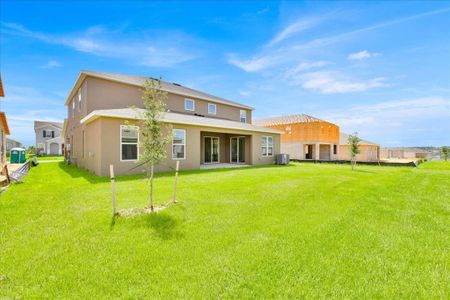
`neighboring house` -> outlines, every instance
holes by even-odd
[[[48,155],[62,155],[64,150],[64,140],[61,134],[63,127],[63,123],[59,122],[39,121],[34,121],[34,128],[36,136],[36,148],[38,153]]]
[[[336,125],[309,115],[300,114],[281,117],[277,117],[255,120],[253,124],[281,131],[284,133],[281,137],[281,153],[285,153],[289,154],[291,159],[304,160],[337,160],[339,153],[339,127]]]
[[[15,140],[14,139],[6,138],[6,151],[8,152],[13,148],[22,148],[25,146],[22,143]]]
[[[367,162],[376,162],[380,160],[380,145],[361,139],[359,146],[360,153],[355,156],[356,161]],[[348,139],[349,135],[341,132],[340,135],[339,160],[351,160],[350,153],[350,146],[348,143]]]
[[[6,115],[4,112],[0,112],[0,172],[3,172],[3,168],[6,163],[6,135],[10,135],[10,132],[7,120]],[[5,96],[2,82],[1,78],[1,74],[0,77],[0,97],[2,98]]]
[[[412,159],[410,160],[419,159],[426,159],[432,156],[432,151],[413,147],[387,147],[381,149],[381,153],[380,154],[382,159]]]
[[[179,159],[181,169],[197,169],[204,165],[225,163],[231,164],[261,165],[274,163],[276,154],[280,153],[280,131],[251,125],[252,108],[248,106],[185,87],[179,84],[161,81],[161,89],[168,93],[166,104],[168,111],[162,115],[162,121],[171,127],[172,140],[167,146],[167,158],[155,170],[172,170]],[[85,71],[82,70],[66,100],[67,112],[67,123],[64,130],[68,159],[71,163],[103,176],[109,175],[109,165],[114,165],[115,175],[143,172],[143,167],[137,164],[140,152],[139,141],[140,131],[138,125],[139,114],[137,110],[143,108],[142,99],[142,87],[147,77]],[[129,108],[134,105],[137,109]]]
[[[321,160],[325,161],[342,160],[350,160],[348,145],[348,134],[341,133],[338,125],[325,121],[309,115],[300,114],[281,117],[277,117],[255,120],[253,124],[278,130],[284,133],[281,137],[281,153],[285,153],[289,154],[291,159],[304,160]],[[360,144],[361,153],[357,155],[356,160],[370,162],[379,160],[379,145],[366,141],[362,140]]]

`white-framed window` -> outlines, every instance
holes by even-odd
[[[43,137],[46,138],[54,138],[55,136],[55,131],[47,130],[43,130]]]
[[[43,143],[38,143],[37,145],[37,149],[42,149],[42,151],[45,147],[45,144]]]
[[[172,132],[172,159],[177,160],[185,159],[186,157],[186,131],[182,129],[173,129]]]
[[[120,161],[134,161],[138,160],[139,154],[139,127],[126,125],[120,125]]]
[[[247,114],[246,110],[240,110],[240,122],[245,123],[246,123],[247,118]]]
[[[81,87],[78,91],[78,112],[81,112]]]
[[[72,100],[72,118],[76,117],[75,116],[75,96]]]
[[[273,156],[273,137],[271,136],[263,136],[262,139],[262,156],[264,157],[268,157]]]
[[[217,109],[216,104],[210,103],[208,103],[208,114],[214,114],[214,116],[217,112]]]
[[[191,111],[195,111],[195,100],[186,98],[184,103],[185,109],[186,110]]]

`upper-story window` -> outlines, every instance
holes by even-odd
[[[75,96],[72,100],[72,118],[76,117],[75,116]]]
[[[240,122],[245,123],[246,123],[247,119],[247,114],[245,110],[240,110]]]
[[[210,103],[208,103],[208,114],[215,114],[217,113],[217,109],[216,104]]]
[[[191,99],[187,99],[186,97],[184,104],[185,108],[185,110],[191,111],[195,111],[195,101]]]
[[[55,136],[55,131],[47,130],[43,130],[43,137],[46,138],[54,138]]]
[[[81,87],[78,91],[78,112],[81,112]]]

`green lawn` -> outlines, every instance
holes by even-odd
[[[37,157],[38,161],[54,160],[64,160],[64,156],[44,156],[40,157]]]
[[[305,164],[222,170],[182,172],[179,179],[179,203],[157,214],[111,219],[110,181],[61,163],[51,163],[33,168],[24,183],[12,186],[0,196],[0,298],[118,298],[318,298],[450,298],[450,260],[450,172],[449,163],[424,163],[419,168],[362,166],[352,173],[349,165]],[[141,207],[147,204],[147,182],[139,176],[126,176],[117,178],[117,197],[120,208]],[[167,202],[172,196],[173,174],[160,174],[155,182],[158,202]]]

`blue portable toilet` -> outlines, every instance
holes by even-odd
[[[25,163],[26,161],[26,153],[25,149],[21,148],[12,148],[10,151],[10,163]]]

